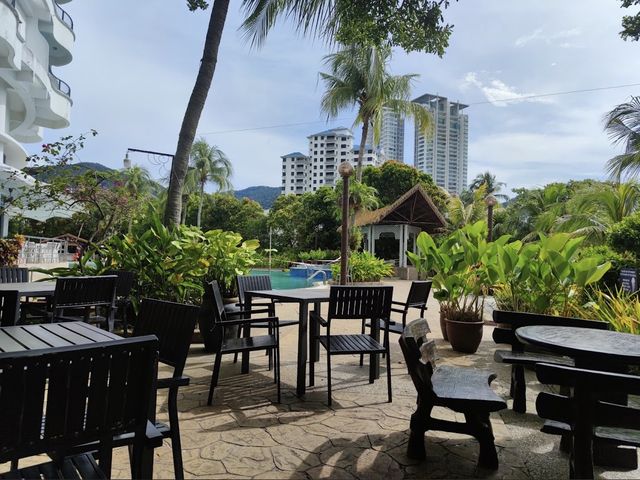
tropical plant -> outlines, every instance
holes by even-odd
[[[617,156],[611,159],[607,162],[607,169],[611,177],[619,181],[624,174],[631,176],[637,176],[640,172],[640,96],[633,96],[629,102],[618,105],[610,112],[605,117],[605,128],[614,144],[623,143],[625,146],[625,153]]]
[[[324,57],[325,64],[329,69],[329,73],[319,73],[326,89],[321,102],[321,109],[330,118],[336,118],[340,111],[354,107],[358,108],[354,126],[362,124],[362,133],[356,170],[356,180],[361,183],[364,156],[369,128],[373,128],[374,143],[379,143],[383,113],[385,109],[404,116],[410,116],[414,118],[420,130],[426,135],[432,128],[432,118],[429,112],[423,105],[411,101],[411,83],[418,76],[414,74],[402,75],[392,75],[386,70],[391,57],[391,48],[387,46],[364,46],[354,45],[345,46],[342,50]]]
[[[593,283],[590,289],[597,288],[607,288],[613,291],[619,286],[620,270],[627,267],[636,268],[640,267],[638,259],[631,253],[627,251],[619,252],[614,250],[608,245],[595,245],[580,249],[577,256],[577,260],[587,257],[592,257],[596,259],[598,264],[603,264],[607,262],[611,263],[611,267],[597,283]]]
[[[318,35],[332,42],[334,38],[343,43],[368,43],[374,45],[391,44],[400,46],[408,51],[421,50],[443,56],[452,28],[449,24],[442,25],[443,18],[442,11],[448,5],[448,1],[436,0],[406,0],[400,4],[386,0],[378,0],[356,3],[344,0],[303,1],[297,0],[243,0],[242,5],[247,15],[242,27],[255,45],[259,45],[279,18],[293,18],[298,29],[305,33]],[[172,161],[164,220],[166,225],[179,225],[182,208],[182,194],[188,167],[188,157],[213,78],[217,62],[219,46],[226,20],[230,0],[214,0],[205,40],[202,58],[196,80],[182,122],[175,154]],[[190,11],[208,8],[208,2],[204,0],[186,0]]]
[[[589,295],[589,302],[583,305],[577,307],[572,311],[573,315],[583,318],[595,318],[607,322],[613,327],[615,331],[634,334],[640,334],[640,297],[636,294],[627,293],[622,290],[610,290],[606,289],[602,290],[597,289]]]
[[[16,266],[18,263],[18,258],[25,241],[25,237],[17,235],[12,238],[4,238],[0,239],[0,266]]]
[[[348,262],[348,266],[350,277],[352,282],[379,282],[382,278],[391,276],[393,273],[393,266],[378,258],[370,252],[365,251],[361,252],[352,252],[349,257]],[[341,267],[340,263],[336,263],[331,266],[332,276],[335,280],[341,277]]]
[[[628,252],[633,255],[636,259],[640,260],[640,211],[625,218],[617,224],[612,225],[607,235],[608,244],[615,250],[621,253]]]
[[[194,143],[191,150],[190,163],[192,168],[188,171],[186,182],[187,185],[192,185],[197,192],[199,200],[195,226],[200,227],[202,218],[202,210],[205,194],[204,189],[207,183],[214,183],[219,191],[226,191],[232,188],[230,178],[233,172],[232,166],[230,161],[223,151],[215,146],[209,145],[205,139],[201,138]]]
[[[640,40],[640,12],[633,15],[624,15],[622,19],[622,25],[623,29],[620,33],[621,38],[625,40],[637,41]],[[640,5],[640,0],[621,0],[621,8],[628,8],[635,5],[635,6]]]
[[[488,171],[478,174],[470,184],[468,189],[472,192],[475,192],[484,185],[486,193],[486,195],[493,195],[498,199],[503,201],[509,199],[506,195],[499,193],[502,187],[506,185],[504,182],[498,182],[495,175]]]
[[[300,252],[298,255],[299,260],[302,262],[307,262],[325,260],[334,260],[340,256],[340,250],[329,250],[317,249],[315,250],[311,250],[307,252]]]
[[[487,196],[485,184],[481,184],[478,189],[472,192],[470,201],[466,204],[461,196],[451,196],[448,201],[447,210],[448,229],[452,231],[477,222],[485,218],[487,214],[487,208],[485,204],[485,197]]]

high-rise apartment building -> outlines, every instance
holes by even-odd
[[[414,166],[420,170],[431,175],[436,184],[444,188],[451,193],[460,194],[467,184],[468,149],[468,116],[461,112],[468,106],[457,102],[450,102],[447,98],[435,95],[426,94],[413,101],[425,105],[433,116],[434,125],[431,135],[426,136],[422,134],[416,126],[415,135]]]
[[[70,0],[0,0],[0,161],[11,167],[23,169],[28,154],[21,143],[41,142],[43,128],[63,128],[68,127],[72,103],[69,86],[52,72],[52,68],[66,65],[72,61],[72,49],[75,39],[72,19],[60,5]],[[7,215],[0,220],[0,235],[6,232]]]
[[[392,160],[404,162],[404,118],[400,115],[387,108],[383,108],[380,136],[378,144],[373,141],[373,128],[369,128],[367,136],[367,144],[371,145],[375,145],[379,156],[384,160]]]
[[[358,158],[359,147],[354,148],[353,135],[350,129],[343,127],[340,127],[308,135],[309,154],[305,155],[299,152],[295,152],[282,156],[282,185],[281,189],[283,194],[293,193],[298,194],[315,191],[322,186],[334,186],[339,177],[337,168],[343,161],[348,160],[355,166]],[[363,165],[378,165],[379,161],[378,156],[372,146],[367,144]]]

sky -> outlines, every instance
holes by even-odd
[[[413,87],[415,98],[426,93],[438,94],[469,105],[469,182],[479,173],[488,170],[507,185],[506,189],[541,186],[552,181],[605,177],[604,163],[623,149],[612,144],[603,129],[603,116],[616,105],[640,93],[640,85],[613,89],[603,88],[640,83],[640,42],[624,42],[618,35],[623,10],[617,0],[540,0],[533,2],[458,0],[445,11],[445,20],[455,26],[445,56],[395,51],[390,67],[392,74],[420,74]],[[46,142],[96,129],[99,136],[89,139],[77,159],[120,169],[127,147],[174,154],[181,122],[196,76],[210,12],[189,12],[184,0],[111,0],[107,2],[83,2],[76,0],[63,6],[74,19],[76,38],[73,62],[54,71],[71,86],[73,103],[70,128],[45,131]],[[238,29],[243,18],[239,0],[232,0],[221,44],[216,72],[197,134],[224,151],[234,164],[233,187],[239,189],[255,185],[281,186],[281,155],[308,149],[306,136],[329,127],[353,126],[354,111],[345,111],[329,123],[319,107],[323,89],[317,73],[323,70],[323,58],[334,47],[298,35],[292,25],[284,21],[274,29],[261,49],[251,48]],[[136,153],[129,155],[133,163],[148,168],[155,178],[167,177],[170,168],[165,159]],[[413,164],[413,122],[406,122],[405,163]],[[530,98],[521,97],[587,89],[597,91]],[[33,154],[40,145],[26,145]]]

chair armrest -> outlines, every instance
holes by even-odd
[[[228,320],[220,323],[223,326],[242,325],[256,323],[265,323],[263,322],[275,323],[277,326],[278,317],[265,317],[263,318],[250,318],[246,319]]]
[[[406,306],[406,303],[405,302],[395,301],[392,300],[392,304],[397,305]]]
[[[259,308],[255,309],[245,309],[234,311],[227,311],[226,313],[227,317],[243,315],[260,314],[265,313],[269,314],[271,310],[271,308]],[[263,321],[266,319],[262,319]]]
[[[328,323],[321,315],[314,312],[311,312],[309,317],[318,322],[323,326],[325,327],[329,324]]]
[[[157,389],[165,388],[187,386],[190,382],[190,378],[182,376],[182,377],[161,378],[157,380]]]
[[[163,442],[163,435],[153,423],[149,421],[147,421],[146,431],[145,435],[146,437],[146,441],[147,445],[156,448],[162,446]]]

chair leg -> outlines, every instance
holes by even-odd
[[[328,348],[327,351],[327,378],[328,400],[328,406],[332,406],[332,397],[331,390],[332,392],[331,375],[331,361],[330,348]]]
[[[169,420],[171,444],[173,456],[174,472],[174,477],[178,480],[184,480],[183,463],[181,447],[181,443],[179,427],[179,423],[177,407],[177,400],[178,388],[170,388],[168,399],[168,406]]]
[[[472,413],[474,414],[467,413],[465,416],[467,423],[472,429],[472,435],[479,441],[480,450],[478,460],[478,466],[486,469],[497,470],[499,465],[490,418],[489,413]]]
[[[361,325],[361,334],[365,335],[365,320],[363,317]],[[359,363],[360,367],[362,367],[364,363],[364,354],[361,353]]]
[[[274,367],[275,375],[277,379],[277,399],[278,403],[281,403],[281,375],[280,354],[280,350],[278,345],[275,350],[275,363]]]
[[[315,361],[312,354],[311,356],[310,354],[309,363],[309,386],[312,386],[311,387],[315,385]]]
[[[127,315],[128,305],[124,302],[123,308],[123,312],[122,317],[123,323],[124,337],[128,337],[128,320]]]
[[[391,374],[391,365],[390,350],[387,350],[386,363],[387,372],[388,394],[388,402],[391,403],[392,401],[392,395]],[[387,348],[389,348],[388,345]]]
[[[212,374],[210,388],[208,398],[207,405],[211,406],[213,398],[214,392],[215,387],[217,386],[219,373],[220,369],[222,355],[220,351],[216,355],[216,357]]]
[[[513,411],[520,413],[526,413],[526,388],[524,367],[520,365],[514,365],[512,372],[513,400]]]
[[[239,326],[237,330],[237,338],[241,338],[243,330],[243,326]],[[237,363],[238,359],[238,353],[237,351],[234,355],[233,364]]]

